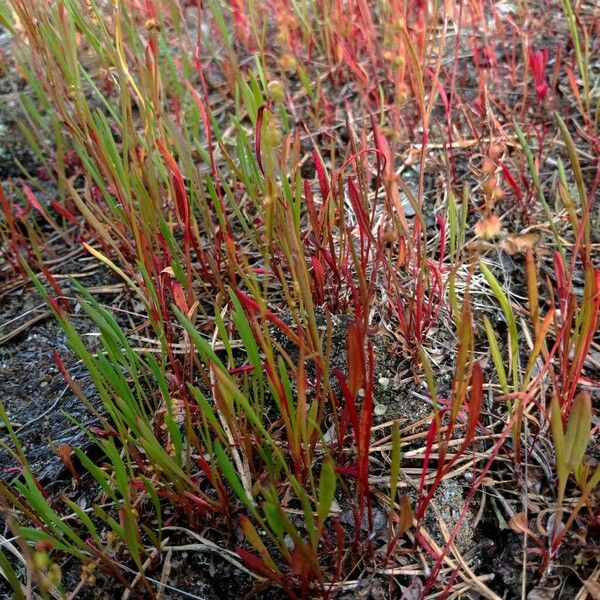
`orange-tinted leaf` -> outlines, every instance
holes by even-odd
[[[79,474],[75,468],[72,459],[72,446],[65,444],[61,444],[58,448],[58,454],[60,458],[63,463],[67,468],[74,479],[79,482],[81,479]]]
[[[325,271],[321,262],[316,256],[312,256],[311,261],[313,269],[313,273],[315,285],[315,294],[317,301],[322,302],[324,297],[323,295],[323,291],[325,287]]]
[[[176,281],[172,281],[172,287],[173,297],[176,305],[182,313],[187,315],[189,311],[188,305],[185,296],[182,286]]]
[[[240,519],[241,525],[244,532],[246,538],[251,545],[262,554],[262,553],[266,551],[266,548],[258,533],[252,524],[246,516],[242,515],[241,514]]]
[[[379,130],[375,116],[371,114],[371,122],[375,145],[378,151],[382,154],[385,161],[384,170],[387,179],[391,179],[394,174],[393,171],[393,163],[390,148],[386,138]]]
[[[400,506],[400,513],[398,523],[399,527],[398,534],[401,535],[405,533],[412,527],[413,521],[413,514],[408,495],[402,495],[399,500]]]
[[[530,529],[528,522],[526,513],[515,513],[510,519],[508,524],[510,528],[514,531],[518,533],[526,533],[535,537],[535,533]]]
[[[359,390],[363,385],[365,377],[364,351],[363,346],[363,337],[361,334],[361,328],[359,324],[354,323],[348,327],[347,338],[348,372],[348,386],[352,395],[356,396]]]

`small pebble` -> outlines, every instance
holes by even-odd
[[[380,416],[384,415],[387,411],[387,406],[383,404],[376,404],[374,408],[374,413],[376,416]]]
[[[390,384],[390,378],[388,377],[380,377],[378,381],[379,385],[381,386],[384,391],[388,389]]]

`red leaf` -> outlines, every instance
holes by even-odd
[[[48,218],[45,210],[39,202],[30,187],[26,183],[22,183],[22,188],[25,196],[30,206],[37,210],[46,220]]]
[[[324,299],[325,277],[325,272],[322,264],[316,256],[311,256],[311,262],[313,269],[313,273],[315,284],[315,298],[318,303],[322,303]]]
[[[213,512],[211,505],[201,498],[190,493],[191,492],[184,491],[184,494],[187,499],[204,514]]]
[[[533,52],[533,50],[529,47],[528,52],[529,65],[536,88],[536,93],[539,100],[543,101],[545,96],[549,89],[546,79],[545,71],[549,56],[549,52],[547,48]]]
[[[23,191],[28,203],[29,207],[35,209],[52,228],[57,229],[57,225],[49,215],[46,210],[43,206],[39,201],[29,186],[25,183],[23,183],[22,186]]]
[[[357,438],[359,434],[359,423],[358,414],[356,408],[356,396],[350,390],[341,372],[336,368],[333,372],[333,374],[337,379],[343,394],[345,402],[345,407],[342,424],[340,428],[340,437],[344,438],[348,420],[349,420]],[[338,441],[340,444],[344,441],[342,439]]]
[[[558,296],[563,319],[565,318],[566,309],[569,293],[569,287],[567,280],[564,263],[561,254],[557,251],[553,255],[554,270]]]
[[[262,143],[262,126],[264,118],[264,111],[269,109],[265,104],[259,107],[257,114],[257,119],[255,129],[255,151],[258,165],[264,176],[264,168],[263,168],[261,151]]]
[[[356,477],[358,476],[358,465],[354,464],[348,466],[336,465],[335,469],[336,473],[340,474],[340,475]]]
[[[419,484],[419,497],[417,509],[417,515],[418,519],[422,518],[435,489],[435,484],[426,496],[424,496],[425,482],[429,469],[429,463],[434,443],[438,430],[436,419],[432,419],[431,425],[428,430],[426,441],[425,451]],[[440,462],[443,462],[443,448],[440,448]]]
[[[248,551],[240,547],[236,548],[236,552],[240,557],[252,571],[265,577],[270,580],[282,585],[283,579],[281,575],[274,572],[266,565],[262,559]]]
[[[89,428],[90,433],[92,433],[96,436],[101,438],[116,437],[118,438],[120,434],[115,431],[107,431],[99,427],[93,426]]]
[[[471,387],[469,397],[468,418],[463,446],[469,445],[474,437],[477,425],[479,421],[483,400],[483,372],[479,363],[475,361],[471,377]]]
[[[503,163],[499,163],[501,167],[503,176],[505,180],[511,188],[513,192],[519,201],[522,202],[522,192],[520,188],[509,169]]]
[[[338,45],[341,49],[343,54],[344,60],[350,68],[362,83],[365,88],[369,88],[369,78],[366,72],[356,61],[350,52],[347,47],[342,41],[338,39]]]
[[[305,202],[306,202],[307,210],[313,234],[318,241],[320,238],[320,228],[319,221],[315,207],[313,195],[308,181],[304,180],[303,184],[304,188]],[[308,237],[309,233],[306,234]]]
[[[376,243],[372,232],[369,218],[365,211],[364,207],[359,195],[358,189],[355,184],[353,178],[348,178],[348,195],[350,200],[358,222],[361,236],[365,236],[373,243]]]
[[[188,315],[189,309],[185,296],[183,289],[179,282],[175,281],[171,282],[172,291],[175,303],[178,308],[183,314]]]
[[[79,221],[77,220],[75,216],[55,200],[50,201],[50,205],[56,212],[76,226],[80,225]]]
[[[62,289],[50,271],[45,265],[41,265],[41,269],[45,277],[55,293],[58,298],[57,306],[60,306],[60,304],[67,308],[70,306],[69,302],[66,297]],[[59,308],[58,312],[61,312]]]
[[[71,474],[74,479],[79,483],[81,482],[81,478],[74,465],[72,461],[72,447],[66,444],[61,444],[58,448],[58,454],[61,460],[65,465]]]
[[[256,367],[255,365],[251,364],[247,364],[239,367],[233,368],[228,370],[228,373],[232,375],[237,374],[241,374],[250,373],[254,371]]]
[[[184,226],[184,233],[189,236],[189,203],[185,187],[185,183],[181,172],[175,160],[166,147],[162,140],[157,140],[157,146],[164,158],[171,173],[172,184],[174,190],[176,207],[178,215]]]
[[[446,234],[446,224],[441,214],[439,212],[436,216],[436,220],[440,231],[439,237],[440,241],[440,245],[439,254],[440,255],[439,262],[439,268],[441,271],[445,254]]]
[[[315,167],[323,200],[325,200],[329,195],[330,190],[325,168],[320,156],[316,149],[313,149],[312,154]]]
[[[335,274],[338,279],[340,277],[337,265],[331,254],[325,249],[321,248],[321,254],[324,260],[331,269]]]
[[[364,335],[362,331],[362,327],[357,323],[349,324],[347,335],[348,376],[348,387],[353,396],[356,396],[359,390],[364,384],[365,376],[364,345]]]
[[[374,115],[371,115],[371,123],[374,137],[375,147],[384,157],[385,163],[383,167],[383,171],[387,179],[390,179],[393,175],[392,169],[393,163],[391,156],[391,153],[387,139],[379,132],[376,119]],[[380,154],[378,154],[378,161],[380,158]]]
[[[265,309],[264,312],[264,316],[272,323],[283,333],[296,343],[299,343],[299,338],[291,329],[288,325],[283,322],[280,318],[270,311]],[[252,313],[262,313],[260,305],[250,297],[242,292],[237,288],[235,292],[246,311]]]

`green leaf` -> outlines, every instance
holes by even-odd
[[[233,466],[221,444],[217,441],[215,444],[215,453],[217,461],[225,478],[235,494],[242,503],[250,510],[254,511],[254,505],[253,500],[249,498]]]
[[[593,491],[593,490],[600,482],[600,465],[598,465],[590,478],[587,483],[587,488],[589,491]]]
[[[263,510],[268,524],[273,533],[280,542],[284,540],[284,526],[279,506],[276,504],[277,500],[275,499],[269,499],[269,501],[265,502],[263,506]]]
[[[221,437],[225,440],[225,435],[221,425],[208,401],[202,392],[192,384],[188,383],[188,389],[202,410],[201,415]]]
[[[589,113],[590,91],[589,75],[590,71],[588,67],[588,54],[582,51],[577,25],[577,18],[573,10],[570,0],[563,0],[563,9],[567,17],[570,29],[580,74],[583,84],[585,108]],[[585,38],[585,28],[584,30],[584,40]]]
[[[15,32],[14,27],[14,16],[8,4],[9,3],[0,2],[0,24],[5,28],[12,34]]]
[[[317,511],[317,513],[321,526],[329,514],[330,509],[334,498],[336,487],[336,477],[333,462],[330,458],[326,458],[322,466],[319,482],[319,497]]]
[[[401,441],[400,430],[398,422],[395,421],[392,430],[392,448],[391,455],[390,478],[390,504],[392,508],[395,502],[397,487],[401,466]]]
[[[591,428],[592,413],[591,402],[591,394],[587,391],[582,391],[574,399],[564,438],[565,448],[565,466],[569,472],[574,472],[577,467],[582,463],[589,440],[589,436]]]
[[[77,515],[77,517],[88,530],[98,548],[102,547],[103,543],[92,520],[80,506],[76,503],[65,497],[64,500],[65,504]]]
[[[226,369],[221,361],[215,353],[208,341],[204,339],[196,329],[192,323],[176,306],[172,306],[173,311],[180,322],[189,335],[196,348],[206,362],[211,362],[222,371],[226,373]]]
[[[247,353],[249,361],[255,367],[257,376],[262,378],[263,374],[262,363],[256,341],[249,322],[239,300],[233,291],[230,289],[230,297],[234,307],[234,323],[239,333]]]
[[[74,451],[77,458],[83,466],[94,478],[96,482],[102,489],[112,500],[116,504],[119,502],[112,486],[109,485],[108,481],[108,477],[104,471],[94,464],[88,456],[79,448],[75,448]],[[100,442],[98,446],[102,447]]]
[[[558,488],[559,504],[561,504],[568,475],[568,471],[566,467],[566,455],[564,433],[560,408],[556,394],[552,398],[550,407],[551,411],[551,428],[555,451],[556,469],[558,481]]]
[[[22,591],[20,582],[17,577],[15,572],[10,563],[2,551],[0,551],[0,570],[12,589],[14,596],[12,597],[16,600],[24,600],[25,597]]]
[[[154,508],[154,515],[156,516],[157,522],[156,529],[158,533],[159,539],[162,537],[162,509],[159,497],[153,484],[151,480],[144,476],[140,476],[143,482],[147,491]]]
[[[315,526],[313,511],[305,488],[300,483],[297,478],[290,474],[289,474],[288,479],[289,483],[296,494],[302,505],[302,509],[304,514],[304,525],[309,538],[311,547],[316,550],[318,543],[318,537],[317,530]]]
[[[483,261],[480,261],[480,268],[492,290],[501,307],[508,326],[511,355],[511,367],[513,383],[513,391],[518,390],[518,354],[519,350],[518,345],[518,334],[515,317],[510,303],[500,284]]]
[[[258,532],[248,518],[243,515],[240,518],[241,525],[246,538],[251,545],[258,551],[267,567],[276,573],[280,571],[271,557],[267,549]]]
[[[491,353],[495,368],[502,391],[504,394],[508,394],[508,384],[503,360],[498,345],[495,332],[487,316],[484,315],[484,324],[487,335]]]

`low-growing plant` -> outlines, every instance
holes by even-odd
[[[190,535],[205,552],[216,550],[261,587],[274,584],[292,598],[331,597],[369,581],[389,581],[390,596],[444,597],[472,592],[498,599],[490,580],[476,575],[455,543],[475,497],[498,471],[525,488],[532,459],[551,434],[557,482],[548,481],[553,526],[547,548],[527,522],[528,496],[511,500],[513,529],[533,540],[542,555],[538,571],[549,573],[600,478],[585,456],[591,432],[593,375],[586,371],[600,313],[600,272],[594,265],[592,209],[600,178],[589,184],[578,144],[595,145],[599,114],[591,79],[592,29],[568,0],[562,4],[572,55],[554,54],[534,39],[535,5],[522,1],[507,18],[496,3],[315,2],[135,0],[34,2],[10,0],[0,4],[0,19],[17,44],[24,132],[41,168],[0,189],[2,274],[31,279],[94,384],[97,401],[84,394],[65,353],[55,352],[55,364],[71,390],[96,419],[92,427],[77,423],[88,446],[56,448],[74,489],[95,488],[85,509],[58,487],[38,479],[4,406],[0,405],[6,435],[0,442],[17,467],[0,484],[1,511],[20,548],[0,552],[0,571],[17,596],[73,596],[102,574],[136,597],[158,597],[156,568],[177,549],[170,537]],[[54,271],[48,255],[65,250],[91,259],[124,284],[129,324],[76,281]],[[469,487],[453,524],[440,522],[441,543],[429,529],[443,485],[469,473]],[[557,91],[562,68],[582,125],[575,125]],[[66,556],[81,568],[81,584],[69,591],[60,570]],[[561,143],[553,181],[547,181],[544,161],[557,147]],[[422,418],[404,413],[411,393],[425,406]],[[521,282],[502,273],[508,259],[525,271]],[[75,326],[82,315],[92,325],[95,344]],[[40,178],[57,191],[49,204],[41,196]],[[535,102],[558,110],[552,122],[536,108]],[[568,504],[571,476],[580,494]]]

